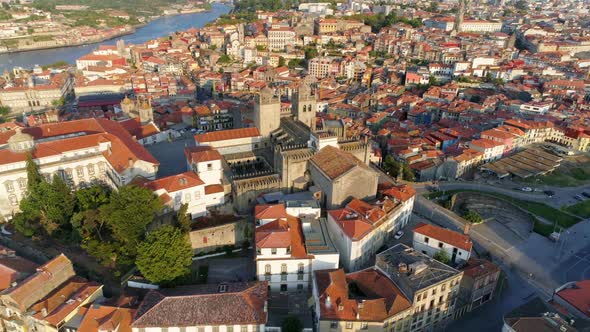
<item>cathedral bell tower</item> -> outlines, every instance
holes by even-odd
[[[313,94],[312,83],[306,79],[301,82],[297,91],[293,93],[292,110],[294,117],[299,121],[303,123],[310,128],[312,132],[316,130],[316,115],[317,105],[316,94]]]
[[[277,97],[272,89],[266,87],[261,90],[256,102],[254,112],[254,123],[263,137],[268,137],[271,132],[279,128],[280,124],[280,99]]]

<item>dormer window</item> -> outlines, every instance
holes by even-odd
[[[223,293],[227,292],[227,285],[223,284],[222,284],[218,286],[218,289],[219,293]]]
[[[271,250],[271,254],[274,255],[278,254],[277,253],[277,249],[276,248],[272,248]]]

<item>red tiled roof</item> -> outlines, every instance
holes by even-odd
[[[204,185],[204,182],[199,178],[197,174],[191,171],[188,171],[183,173],[170,176],[158,179],[144,183],[143,186],[153,191],[155,191],[163,189],[170,193],[185,189],[194,187]]]
[[[83,278],[75,276],[59,287],[46,297],[31,307],[35,314],[33,315],[36,319],[45,321],[54,327],[58,327],[63,323],[65,319],[86,301],[102,288],[102,285],[94,282],[89,282]],[[46,315],[43,314],[46,310]]]
[[[500,270],[495,264],[487,260],[483,259],[470,258],[465,266],[460,269],[464,272],[464,276],[468,276],[474,279],[497,272]]]
[[[198,134],[194,136],[196,142],[199,144],[207,142],[211,142],[227,140],[244,138],[251,137],[259,137],[260,135],[258,128],[254,127],[248,128],[231,129],[212,132],[208,132],[203,134]]]
[[[211,184],[213,185],[209,185],[205,186],[205,195],[208,195],[217,193],[224,192],[223,186],[219,184]]]
[[[589,313],[590,303],[590,280],[584,280],[582,281],[575,282],[575,287],[571,288],[566,288],[556,293],[557,297],[558,296],[571,305],[590,318],[590,311]]]
[[[78,133],[82,133],[81,136],[67,138],[37,143],[33,152],[33,158],[37,158],[55,155],[68,151],[95,146],[102,142],[111,142],[110,152],[103,152],[104,156],[117,171],[121,172],[129,167],[129,161],[142,160],[159,166],[159,162],[125,130],[121,124],[107,119],[97,118],[45,124],[34,127],[23,128],[22,132],[31,135],[35,140]],[[1,149],[0,154],[0,162],[5,163],[23,161],[27,158],[25,153],[14,153],[7,149]],[[6,144],[9,138],[14,135],[15,131],[0,132],[0,144]]]
[[[311,162],[316,166],[331,179],[334,180],[350,170],[356,167],[368,168],[366,164],[365,164],[349,152],[344,151],[332,146],[327,146],[323,148],[311,158]]]
[[[471,240],[469,236],[464,234],[460,233],[444,228],[436,226],[431,224],[419,223],[414,229],[413,231],[428,237],[448,244],[453,246],[467,251],[471,251],[473,245]]]
[[[320,320],[355,321],[360,321],[382,322],[395,315],[411,308],[411,303],[390,279],[381,272],[373,268],[364,270],[346,275],[343,269],[333,270],[323,270],[315,272],[315,278],[318,290],[318,300],[320,307]]]
[[[266,204],[264,205],[260,204],[255,206],[255,212],[254,214],[256,219],[283,219],[288,217],[284,204]]]
[[[226,284],[226,291],[220,294],[218,284],[196,285],[157,290],[152,290],[147,294],[137,312],[135,320],[132,324],[132,328],[165,327],[181,327],[214,325],[233,325],[266,324],[268,315],[265,311],[265,306],[268,296],[268,286],[266,282],[242,282]]]
[[[185,147],[184,152],[187,160],[191,163],[197,163],[210,161],[217,160],[221,160],[222,158],[221,154],[217,150],[210,146],[197,146],[195,147]]]
[[[304,243],[303,233],[300,220],[297,218],[290,216],[285,220],[283,219],[278,219],[261,226],[256,229],[256,248],[291,248],[291,252],[290,254],[292,258],[306,258],[308,255]]]
[[[107,331],[128,332],[132,332],[131,325],[136,309],[123,308],[114,306],[109,306],[97,304],[93,304],[86,307],[82,307],[78,314],[82,317],[78,331],[91,332]]]

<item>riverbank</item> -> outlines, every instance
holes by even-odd
[[[8,49],[4,50],[0,48],[0,54],[12,54],[31,51],[46,50],[63,48],[81,46],[91,45],[106,42],[118,38],[134,34],[139,29],[157,20],[167,17],[172,17],[181,15],[185,15],[211,12],[211,10],[202,8],[194,8],[196,9],[185,10],[180,12],[161,15],[151,21],[134,25],[128,30],[118,33],[93,40],[54,45],[42,45],[35,47],[28,48]]]
[[[141,44],[154,39],[167,36],[177,31],[183,31],[193,28],[201,28],[206,24],[213,21],[221,15],[230,12],[231,6],[219,3],[214,3],[210,11],[188,14],[183,14],[179,13],[172,16],[164,16],[151,20],[136,29],[134,33],[112,38],[101,42],[93,43],[84,43],[81,45],[64,46],[32,50],[28,49],[17,52],[0,54],[0,72],[7,70],[11,71],[13,67],[33,68],[36,65],[46,65],[60,61],[64,61],[70,63],[75,63],[76,59],[93,51],[100,45],[115,45],[118,40],[124,40],[126,44]]]
[[[125,36],[131,35],[135,33],[139,27],[145,26],[147,24],[143,24],[138,27],[134,26],[129,30],[119,33],[114,34],[106,37],[90,41],[77,42],[64,44],[54,45],[41,46],[29,48],[11,49],[4,50],[0,49],[0,54],[13,54],[32,51],[46,50],[73,47],[91,45],[101,43]]]

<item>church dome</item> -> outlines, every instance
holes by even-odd
[[[22,132],[22,128],[17,128],[15,134],[8,139],[8,146],[11,151],[16,152],[26,152],[32,150],[34,147],[34,137],[29,134]]]

